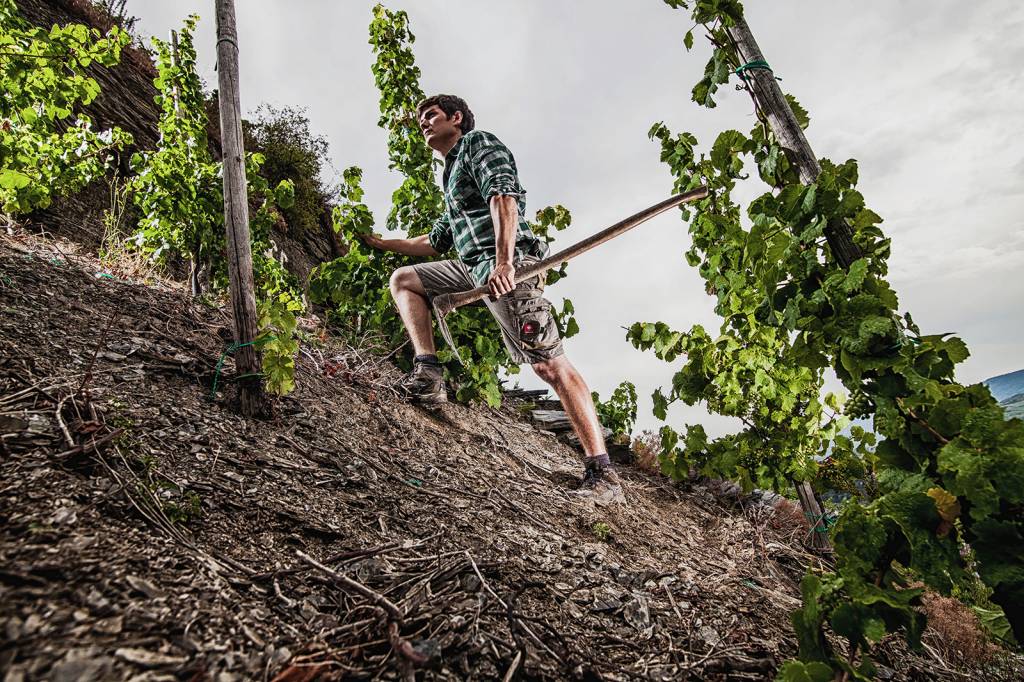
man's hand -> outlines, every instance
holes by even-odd
[[[381,250],[386,250],[385,247],[384,240],[377,236],[371,233],[365,233],[360,235],[361,240],[367,245],[373,248]]]
[[[516,271],[514,266],[510,263],[497,263],[488,280],[488,287],[492,296],[498,298],[502,295],[510,293],[516,288],[515,277]]]
[[[383,239],[373,234],[367,233],[359,236],[363,242],[372,248],[384,251],[398,253],[404,255],[418,257],[432,257],[440,254],[430,245],[428,235],[421,235],[417,237],[405,239]]]

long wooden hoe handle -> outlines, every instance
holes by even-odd
[[[676,195],[623,220],[545,259],[518,270],[515,279],[517,284],[542,274],[620,235],[663,212],[676,206],[704,198],[709,194],[706,185],[696,189]],[[479,301],[491,295],[487,286],[481,286],[471,290],[437,296],[433,301],[435,312],[439,319],[443,319],[447,314],[459,307]]]

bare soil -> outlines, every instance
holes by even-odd
[[[298,363],[297,391],[276,404],[273,420],[247,420],[231,409],[234,367],[228,355],[217,377],[229,325],[224,310],[195,303],[178,285],[127,281],[66,243],[48,242],[15,229],[0,238],[0,664],[5,680],[492,679],[771,679],[780,664],[797,653],[788,613],[799,604],[798,579],[821,561],[803,549],[804,530],[773,508],[744,498],[721,499],[702,486],[672,484],[660,476],[624,468],[629,505],[603,509],[573,495],[579,452],[528,423],[512,401],[500,410],[452,404],[431,410],[403,404],[389,388],[399,371],[381,356],[328,339],[307,341]],[[894,638],[877,649],[887,679],[964,679],[938,656],[907,653]],[[1005,662],[966,674],[1011,680],[1021,669]]]

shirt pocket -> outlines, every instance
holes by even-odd
[[[480,194],[471,175],[467,172],[460,172],[457,167],[453,172],[448,184],[447,191],[448,201],[454,216],[480,204]]]

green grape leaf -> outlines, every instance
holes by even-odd
[[[808,113],[793,96],[787,93],[785,97],[793,113],[800,128],[805,129],[809,126],[810,118]]]
[[[787,661],[780,669],[775,682],[830,682],[834,676],[833,669],[825,663],[814,661],[806,663],[798,661]]]
[[[996,638],[1012,643],[1014,642],[1011,626],[1002,608],[996,607],[991,609],[976,605],[972,605],[971,608],[978,617],[983,628],[990,634]]]
[[[652,393],[653,408],[654,416],[663,421],[667,418],[667,410],[668,404],[667,400],[659,388]]]
[[[0,188],[11,190],[17,190],[28,186],[31,182],[31,178],[23,173],[13,170],[8,169],[0,173]]]
[[[859,290],[863,284],[867,275],[868,263],[866,259],[862,258],[852,263],[846,275],[843,289],[846,293],[851,294]]]
[[[295,205],[295,186],[292,181],[287,179],[281,181],[274,190],[275,201],[280,208],[287,209]]]

